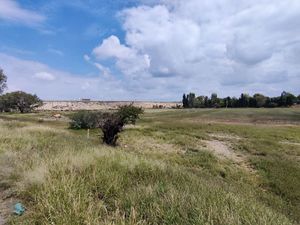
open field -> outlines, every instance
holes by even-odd
[[[92,130],[89,139],[85,130],[75,131],[68,129],[67,112],[62,119],[51,118],[51,112],[46,112],[27,114],[0,114],[0,224],[6,220],[8,224],[78,225],[111,224],[225,224],[229,225],[236,224],[300,224],[300,108],[277,108],[275,109],[202,109],[180,110],[148,110],[135,126],[130,125],[122,132],[116,148],[109,147],[100,143],[99,130]],[[26,206],[26,213],[21,217],[10,216],[12,204],[18,201]]]

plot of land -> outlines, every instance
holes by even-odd
[[[68,113],[63,113],[63,117],[53,119],[51,112],[44,112],[28,114],[0,114],[0,224],[54,224],[58,225],[73,224],[209,224],[300,224],[300,109],[294,109],[210,109],[188,110],[150,110],[145,113],[135,126],[130,125],[122,133],[116,148],[105,146],[100,141],[98,130],[91,130],[89,139],[85,130],[75,131],[68,129]],[[24,215],[18,217],[10,214],[15,199],[21,202],[27,209]]]

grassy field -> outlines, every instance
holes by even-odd
[[[117,147],[113,148],[100,144],[99,130],[92,130],[89,139],[85,130],[75,131],[68,129],[67,118],[56,120],[50,118],[51,113],[17,114],[0,114],[0,207],[2,215],[10,224],[76,225],[113,224],[201,224],[205,225],[232,224],[300,224],[300,108],[297,109],[210,109],[188,110],[148,110],[135,126],[128,126],[121,135]],[[21,201],[26,207],[26,213],[22,216],[9,216],[11,203]]]

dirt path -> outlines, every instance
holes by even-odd
[[[210,137],[218,139],[233,140],[241,140],[242,138],[238,136],[234,135],[230,135],[225,133],[213,133],[208,135],[210,136]]]
[[[3,196],[1,189],[0,191],[0,225],[4,225],[5,223],[5,221],[3,213],[3,209],[4,203],[3,205],[2,194]]]
[[[5,225],[5,221],[3,217],[2,217],[0,213],[0,225]]]
[[[3,203],[1,191],[0,192],[0,225],[5,225],[5,220],[4,216],[5,217],[4,213],[6,209],[5,208],[5,204]]]
[[[214,140],[206,140],[202,142],[206,145],[206,146],[208,150],[213,152],[218,158],[223,159],[231,160],[239,166],[248,172],[252,174],[256,172],[251,166],[247,159],[247,157],[241,154],[236,153],[231,147],[230,144],[224,141]],[[230,136],[226,136],[227,140],[232,138],[227,138]],[[234,139],[238,139],[238,137],[234,137]],[[219,134],[218,137],[220,137]]]
[[[243,160],[243,158],[239,155],[238,155],[224,142],[217,140],[206,140],[208,141],[204,141],[204,142],[209,150],[211,150],[214,154],[220,158],[224,158],[232,160],[235,162],[242,162]]]
[[[294,142],[285,141],[281,141],[278,143],[290,145],[300,146],[300,143]]]

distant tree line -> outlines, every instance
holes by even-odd
[[[269,97],[258,93],[251,96],[243,92],[239,98],[234,97],[218,98],[217,94],[215,93],[212,94],[211,97],[205,96],[196,96],[194,93],[184,94],[183,95],[182,103],[184,108],[228,108],[249,107],[258,108],[262,107],[266,107],[270,108],[275,107],[287,107],[291,106],[295,104],[300,104],[300,95],[296,96],[290,93],[283,91],[280,96],[276,97]]]

